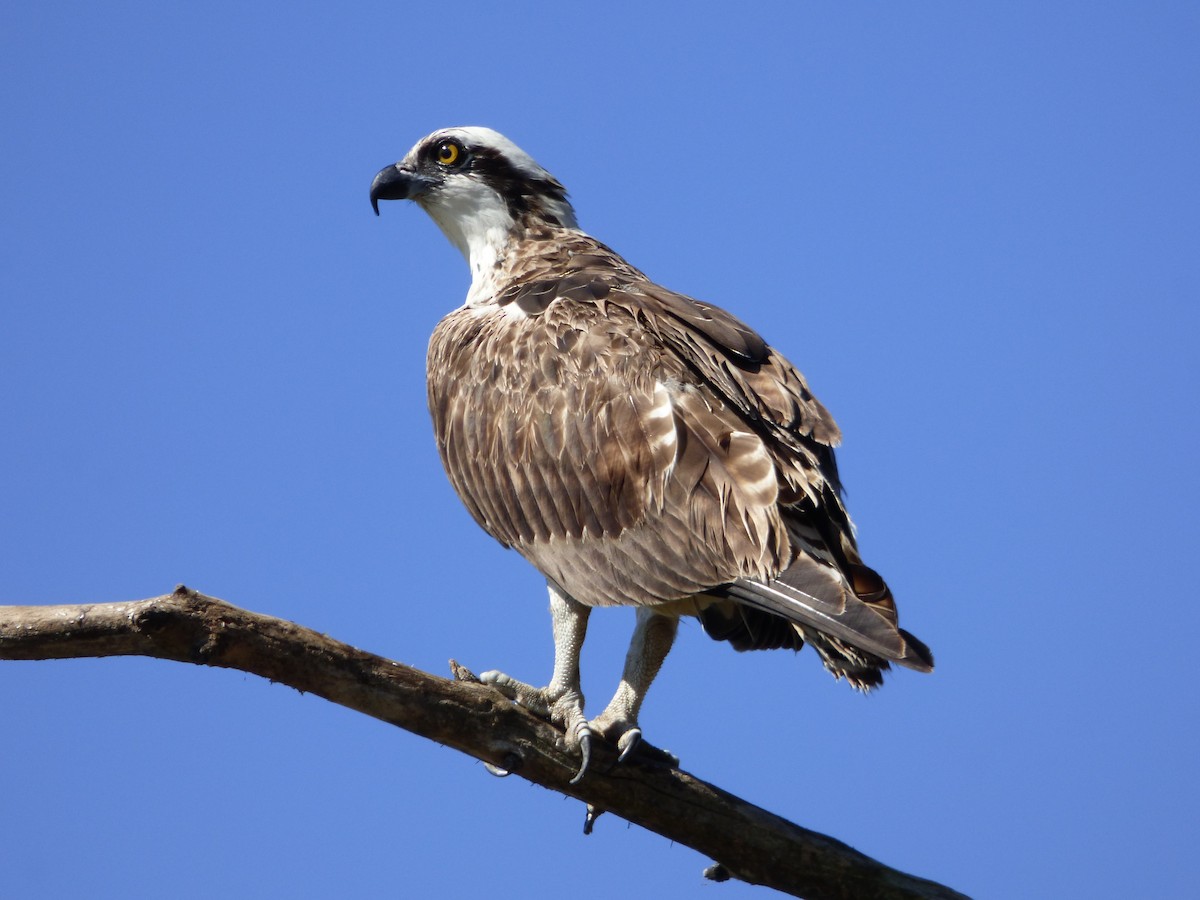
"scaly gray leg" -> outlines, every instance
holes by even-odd
[[[579,656],[585,637],[590,608],[573,599],[552,582],[548,582],[555,652],[553,675],[549,685],[543,688],[536,688],[495,670],[480,674],[480,681],[494,686],[510,699],[544,717],[563,729],[568,749],[578,749],[581,755],[581,766],[571,783],[581,779],[590,761],[592,733],[583,712],[584,699],[580,683]]]
[[[656,676],[674,641],[678,626],[678,617],[657,614],[651,607],[638,607],[637,621],[626,658],[622,679],[614,696],[604,711],[590,723],[591,729],[616,745],[620,751],[619,761],[624,761],[641,741],[641,731],[637,723],[640,708],[650,685]]]

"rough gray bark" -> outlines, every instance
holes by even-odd
[[[812,900],[923,900],[965,897],[947,887],[891,869],[834,839],[800,827],[674,768],[633,764],[611,765],[616,757],[608,747],[597,747],[587,774],[578,784],[569,784],[579,760],[557,747],[560,734],[553,726],[514,705],[452,662],[460,681],[446,680],[352,647],[294,623],[250,612],[180,586],[171,594],[140,601],[81,605],[0,607],[0,659],[21,660],[137,655],[240,670],[294,687],[390,723],[588,804],[588,827],[599,812],[609,812],[717,860],[705,874],[717,880],[732,877]]]

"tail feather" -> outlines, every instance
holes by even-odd
[[[836,495],[829,494],[820,510],[801,502],[787,507],[784,522],[793,551],[789,564],[773,578],[743,577],[707,593],[712,602],[697,611],[708,635],[729,642],[737,649],[801,648],[806,642],[812,645],[830,672],[864,691],[879,684],[892,662],[924,673],[933,669],[933,657],[926,645],[899,627],[895,601],[883,577],[862,562],[853,537],[852,528]]]
[[[807,626],[881,658],[900,662],[906,658],[906,642],[894,624],[848,590],[843,591],[840,611],[830,609],[831,603],[825,598],[819,598],[778,580],[766,582],[740,578],[727,589],[731,596],[750,606],[782,617],[794,623]]]
[[[894,601],[884,580],[864,564],[849,564],[843,580],[838,571],[807,560],[803,567],[793,566],[779,578],[767,581],[742,578],[711,594],[727,601],[711,605],[699,614],[704,628],[713,639],[729,641],[737,650],[799,648],[806,642],[811,644],[831,673],[864,691],[878,685],[892,662],[924,673],[933,670],[933,657],[926,644],[898,626]]]

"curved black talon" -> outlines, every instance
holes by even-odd
[[[626,746],[621,751],[617,760],[618,764],[625,762],[639,747],[642,743],[642,733],[639,727],[629,730],[626,734],[622,736],[622,740],[628,739]]]
[[[592,833],[596,819],[605,811],[600,809],[591,804],[587,804],[586,809],[585,821],[583,829],[584,836]]]
[[[582,758],[580,768],[574,777],[570,780],[569,784],[576,784],[582,779],[589,765],[591,756],[591,743],[592,737],[590,731],[584,731],[579,737],[580,750]]]
[[[510,774],[519,770],[523,764],[523,759],[518,753],[511,751],[505,754],[503,761],[503,765],[497,765],[484,761],[483,764],[486,770],[495,777],[506,777]]]

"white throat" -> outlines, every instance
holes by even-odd
[[[451,242],[463,253],[471,270],[472,282],[467,297],[467,306],[485,305],[492,301],[496,287],[497,264],[517,227],[503,198],[491,188],[474,181],[464,178],[448,180],[435,194],[421,204]]]

